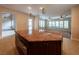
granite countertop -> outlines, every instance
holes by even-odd
[[[51,32],[44,32],[34,31],[30,32],[23,30],[21,31],[15,31],[24,38],[29,41],[56,41],[64,39],[63,38],[62,34],[61,33],[53,32],[49,33]]]

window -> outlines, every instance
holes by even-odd
[[[53,22],[49,21],[49,27],[52,27],[52,23]]]
[[[59,21],[56,21],[56,28],[59,28]]]
[[[55,27],[55,21],[53,21],[52,24],[53,27]]]
[[[16,16],[12,15],[7,16],[8,12],[7,15],[5,12],[3,16],[2,14],[3,21],[2,22],[2,29],[3,31],[8,30],[14,30],[16,28],[15,25],[16,21],[15,23],[15,17]]]
[[[44,28],[45,26],[45,21],[44,20],[40,20],[39,23],[39,27]]]
[[[71,29],[70,28],[70,24],[71,26],[70,21],[69,19],[64,19],[62,20],[58,19],[54,20],[56,19],[52,19],[50,20],[40,20],[39,23],[39,29],[40,31],[44,31],[45,29],[48,30],[60,30],[60,31],[64,29],[67,30]]]
[[[60,21],[60,28],[63,28],[63,21]]]
[[[32,30],[32,19],[29,19],[28,22],[28,30]]]
[[[64,28],[66,28],[67,30],[69,23],[68,25],[68,21],[64,21]]]
[[[40,27],[39,32],[43,32],[45,29],[45,20],[39,20],[39,29]]]

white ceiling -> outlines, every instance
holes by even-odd
[[[41,12],[39,8],[42,7],[44,7],[46,11],[46,15],[51,16],[60,16],[65,14],[66,15],[70,14],[70,12],[71,8],[75,6],[75,4],[2,4],[4,5],[0,5],[8,8],[11,8],[18,11],[25,13],[28,13],[29,11],[27,7],[30,6],[32,7],[32,13],[33,15],[37,15],[41,14]]]

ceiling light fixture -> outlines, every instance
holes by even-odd
[[[32,7],[30,6],[27,7],[28,11],[28,14],[31,14],[32,12]]]
[[[46,9],[44,7],[40,7],[41,12],[40,17],[41,19],[46,20],[47,19],[46,14]]]
[[[60,20],[63,20],[65,18],[62,16],[60,16]]]

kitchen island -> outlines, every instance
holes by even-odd
[[[24,55],[22,54],[27,55],[61,55],[61,46],[63,38],[62,34],[60,33],[54,32],[50,32],[52,33],[48,32],[44,31],[45,32],[33,31],[31,32],[23,30],[24,31],[16,31],[15,37],[16,39],[15,44],[16,42],[16,47],[19,53],[19,54]]]

